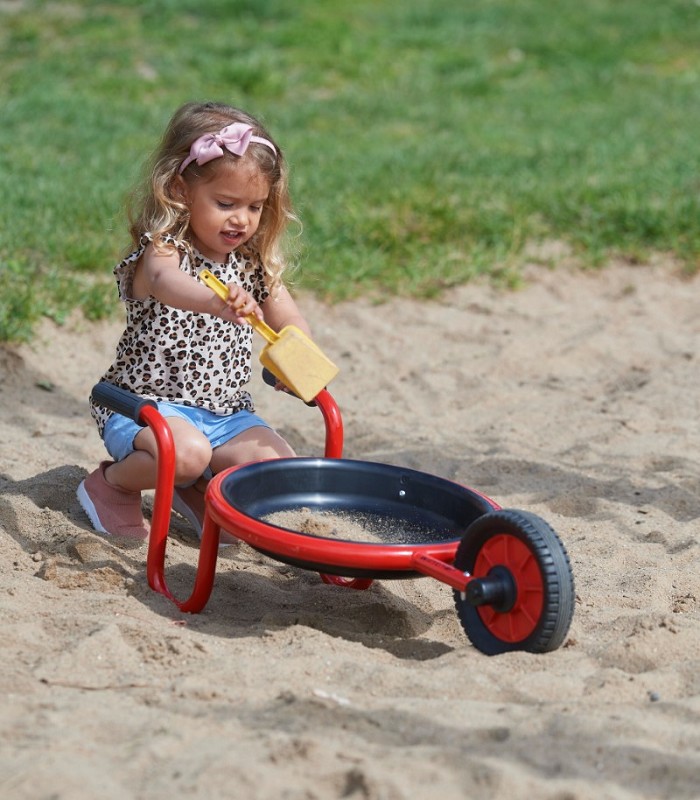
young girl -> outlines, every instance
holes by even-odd
[[[289,200],[287,167],[280,148],[257,120],[236,108],[214,103],[190,103],[176,111],[153,158],[151,173],[141,192],[130,229],[134,250],[114,269],[121,299],[126,303],[126,327],[117,346],[116,358],[102,379],[155,400],[173,432],[176,454],[174,507],[201,532],[206,478],[235,464],[295,455],[289,445],[256,414],[246,387],[251,371],[252,328],[243,318],[253,313],[277,330],[292,323],[308,334],[309,328],[281,279],[285,266],[279,243],[286,224],[295,219]],[[141,509],[141,491],[156,487],[156,443],[150,429],[94,404],[91,398],[91,411],[112,460],[105,461],[79,485],[78,498],[97,532],[143,539],[148,535]],[[197,279],[205,267],[227,284],[231,294],[225,303]]]

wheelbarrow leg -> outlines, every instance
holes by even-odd
[[[181,610],[186,612],[199,613],[206,605],[210,597],[214,583],[220,536],[220,528],[214,521],[209,514],[205,513],[195,582],[192,594],[186,601],[177,603]]]
[[[156,408],[144,407],[140,412],[142,420],[147,424],[155,436],[158,449],[158,467],[153,516],[149,539],[147,559],[147,578],[150,587],[165,596],[178,606],[182,611],[196,613],[202,610],[210,597],[214,581],[220,533],[219,527],[206,512],[193,592],[187,600],[179,601],[169,589],[164,575],[166,550],[169,530],[175,473],[175,454],[173,438],[169,427]]]

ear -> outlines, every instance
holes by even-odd
[[[186,205],[189,205],[190,197],[189,187],[181,175],[176,175],[171,184],[171,188],[173,199]]]

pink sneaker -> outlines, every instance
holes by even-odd
[[[204,512],[203,495],[192,487],[183,488],[175,487],[173,495],[172,508],[175,511],[188,521],[195,531],[200,539],[202,535],[202,521]]]
[[[150,534],[143,518],[141,504],[141,493],[123,490],[109,484],[106,480],[104,474],[105,469],[114,462],[104,460],[98,468],[80,483],[77,492],[78,500],[88,516],[95,530],[105,534],[130,538],[145,539]]]
[[[201,541],[204,514],[205,510],[204,494],[193,487],[174,487],[172,509],[188,521],[196,532]],[[220,534],[219,548],[235,546],[240,545],[240,540],[222,530]]]

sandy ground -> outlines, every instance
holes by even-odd
[[[612,265],[600,274],[532,268],[525,287],[513,293],[473,284],[428,305],[400,299],[381,306],[361,301],[330,308],[309,298],[301,299],[319,342],[343,369],[331,388],[344,416],[347,457],[412,467],[480,489],[503,506],[538,513],[556,529],[569,551],[576,582],[576,614],[564,646],[543,656],[520,652],[489,658],[470,645],[456,617],[451,589],[435,580],[377,581],[365,592],[324,585],[316,573],[280,564],[246,547],[221,552],[213,595],[202,615],[186,615],[146,586],[145,548],[94,534],[75,499],[76,485],[105,456],[85,404],[89,389],[110,360],[121,325],[74,322],[59,329],[47,323],[32,346],[0,350],[0,602],[3,640],[0,655],[0,795],[4,798],[290,798],[545,798],[556,799],[700,798],[700,474],[699,281],[679,278],[670,265]],[[322,428],[319,412],[258,383],[253,387],[259,410],[305,455],[321,454]],[[175,594],[185,597],[192,584],[198,550],[183,520],[173,519],[166,574]]]

